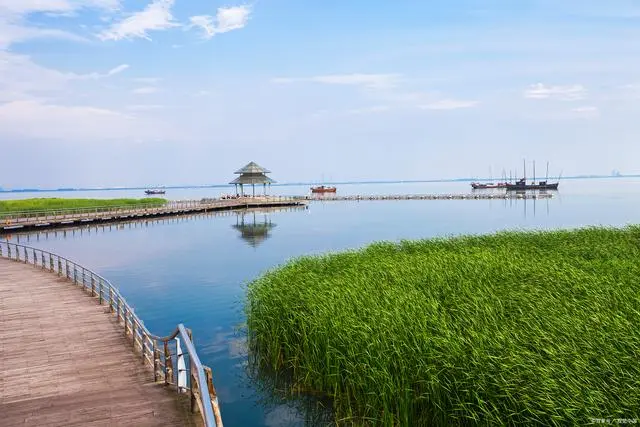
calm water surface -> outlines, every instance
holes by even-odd
[[[102,274],[118,286],[152,332],[161,335],[171,331],[180,321],[193,329],[197,349],[202,361],[213,368],[215,384],[220,397],[225,426],[295,426],[303,424],[300,414],[274,399],[246,376],[246,352],[242,335],[237,329],[244,323],[243,306],[246,284],[261,273],[297,256],[359,247],[375,241],[422,238],[467,233],[486,233],[504,229],[543,229],[592,225],[622,225],[640,222],[640,180],[627,179],[563,180],[560,190],[552,200],[518,200],[315,202],[306,209],[289,209],[277,211],[257,211],[93,227],[66,231],[10,236],[10,240],[60,253]],[[341,194],[379,194],[468,192],[468,183],[402,184],[339,186]],[[219,196],[225,189],[169,190],[167,198],[183,199]],[[53,193],[57,197],[138,197],[137,192]],[[305,187],[273,187],[280,194],[304,194],[309,190]],[[35,197],[49,197],[53,195],[40,193]],[[30,193],[18,197],[34,197]]]

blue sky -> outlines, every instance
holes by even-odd
[[[264,0],[242,3],[194,0],[0,0],[0,140],[3,162],[0,171],[0,187],[21,187],[201,184],[228,182],[237,168],[252,160],[270,169],[279,182],[314,180],[422,179],[480,176],[520,167],[523,158],[551,163],[552,172],[563,170],[565,175],[589,173],[640,173],[640,5],[637,1],[549,0],[318,1]]]

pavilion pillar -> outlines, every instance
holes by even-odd
[[[266,194],[266,183],[263,183],[263,192],[266,197],[267,192]]]
[[[255,185],[256,184],[252,183],[252,196],[255,197]]]

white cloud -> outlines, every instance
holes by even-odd
[[[109,29],[98,35],[101,40],[117,40],[139,38],[143,38],[147,40],[152,40],[147,33],[151,31],[159,31],[181,26],[174,19],[171,10],[174,4],[174,0],[155,0],[147,6],[144,10],[135,13],[123,20],[112,25]]]
[[[162,78],[154,77],[148,77],[144,78],[136,78],[133,80],[139,83],[150,85],[154,85],[160,83],[162,80]]]
[[[109,110],[87,106],[74,106],[60,105],[39,100],[24,100],[0,104],[0,125],[3,135],[51,140],[80,141],[94,140],[98,138],[106,139],[148,135],[151,129],[143,130],[133,117]]]
[[[158,92],[158,88],[156,87],[151,86],[147,86],[145,87],[141,87],[133,90],[132,93],[140,95],[151,94]]]
[[[355,115],[367,114],[376,113],[380,113],[389,111],[391,108],[390,106],[382,105],[378,105],[376,106],[367,107],[361,108],[348,110],[346,114]]]
[[[600,113],[598,108],[594,106],[584,106],[580,107],[576,107],[571,110],[576,115],[579,117],[584,118],[595,118],[599,117]]]
[[[76,41],[88,41],[84,37],[57,29],[29,26],[26,22],[26,18],[32,13],[43,13],[57,15],[72,15],[80,9],[98,9],[110,12],[118,10],[120,6],[120,0],[1,0],[0,5],[0,49],[6,49],[16,43],[38,38],[52,38]]]
[[[278,78],[272,79],[273,83],[282,84],[300,82],[309,82],[336,85],[351,85],[379,89],[395,87],[401,80],[401,76],[397,74],[363,74],[356,73],[352,74],[346,74],[326,75],[303,78]]]
[[[449,99],[444,99],[436,101],[426,104],[421,105],[418,107],[422,109],[435,110],[451,110],[469,108],[473,107],[478,105],[478,101],[459,100]]]
[[[218,8],[217,12],[215,17],[208,15],[191,16],[190,21],[191,23],[190,28],[197,27],[204,29],[204,37],[208,39],[213,37],[214,35],[244,28],[247,24],[251,13],[251,7],[247,5],[241,5],[243,6],[225,7]]]
[[[99,73],[95,72],[87,74],[75,74],[71,73],[67,75],[70,80],[87,80],[91,79],[95,80],[110,77],[119,74],[125,71],[131,67],[127,64],[122,64],[110,70],[105,73]]]
[[[67,14],[83,8],[90,8],[114,11],[119,9],[120,5],[120,0],[3,0],[0,4],[0,13],[4,16],[8,15],[21,16],[27,15],[33,13],[48,13]]]
[[[18,24],[5,21],[0,16],[0,51],[8,48],[13,44],[30,40],[42,38],[67,40],[79,42],[84,42],[88,41],[87,39],[75,34],[60,30],[29,27]]]
[[[69,84],[75,81],[92,80],[107,78],[124,71],[130,67],[126,64],[119,65],[105,73],[94,73],[85,74],[67,73],[41,66],[32,61],[29,56],[10,53],[0,50],[0,101],[10,101],[42,96],[44,92],[49,93],[53,91],[61,91],[68,88]]]
[[[130,105],[126,107],[128,110],[135,111],[151,111],[155,110],[164,109],[165,107],[164,105],[154,104],[140,104],[138,105]]]
[[[117,74],[118,74],[126,70],[131,67],[127,64],[122,64],[112,69],[107,72],[107,76],[111,76]]]
[[[531,85],[524,93],[525,98],[534,99],[551,99],[567,101],[572,101],[584,99],[587,95],[587,91],[585,87],[579,84],[563,86],[548,86],[538,82],[537,84]]]

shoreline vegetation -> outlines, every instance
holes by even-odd
[[[560,425],[589,423],[592,418],[640,418],[640,225],[621,228],[587,228],[567,231],[501,232],[497,234],[375,244],[359,250],[296,259],[259,277],[248,286],[246,312],[250,355],[262,369],[290,379],[288,389],[330,398],[337,424],[378,425]]]
[[[168,201],[162,198],[148,198],[136,199],[130,198],[108,199],[80,199],[58,198],[31,198],[29,199],[7,200],[0,201],[0,214],[6,213],[29,212],[51,210],[91,208],[106,207],[131,207],[151,205],[162,205]]]

